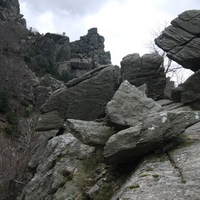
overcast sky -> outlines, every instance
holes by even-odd
[[[87,34],[87,30],[93,27],[97,27],[100,35],[104,36],[105,40],[105,51],[111,51],[112,63],[120,66],[120,62],[125,55],[132,53],[139,53],[142,55],[150,51],[147,47],[149,42],[153,41],[155,37],[152,33],[155,32],[162,31],[164,26],[177,16],[179,14],[186,10],[193,9],[200,9],[200,0],[96,0],[19,0],[20,4],[21,14],[23,14],[27,22],[27,26],[35,28],[41,33],[53,32],[54,33],[61,33],[65,32],[70,38],[70,41],[78,40],[82,36]]]

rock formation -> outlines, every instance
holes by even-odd
[[[121,62],[121,69],[124,80],[128,80],[129,82],[137,87],[143,85],[143,84],[147,84],[147,96],[156,100],[164,98],[164,89],[166,85],[166,77],[164,73],[164,68],[162,67],[163,61],[163,57],[155,53],[149,54],[145,54],[141,58],[139,54],[135,53],[136,54],[131,54],[124,57]]]
[[[159,37],[155,39],[155,43],[166,52],[168,57],[184,67],[185,68],[190,69],[195,72],[199,69],[199,63],[200,59],[199,54],[200,51],[199,46],[200,40],[199,36],[200,30],[199,26],[200,20],[199,22],[200,11],[198,10],[189,10],[180,14],[176,19],[172,20],[171,25],[166,28]]]
[[[26,22],[24,18],[23,20],[23,15],[20,14],[19,4],[18,0],[1,0],[0,5],[0,19],[4,21],[7,21],[12,20],[16,22],[18,22],[24,26],[26,26]]]
[[[164,89],[166,80],[162,66],[163,58],[156,54],[146,54],[140,57],[138,53],[125,56],[121,62],[122,68],[111,65],[110,53],[104,51],[104,38],[99,35],[96,28],[89,29],[87,35],[83,36],[77,41],[71,42],[67,36],[63,35],[48,33],[44,35],[27,30],[19,11],[19,5],[17,0],[2,0],[0,4],[0,37],[0,133],[0,139],[5,138],[9,147],[1,142],[1,152],[5,152],[3,147],[13,150],[13,145],[20,145],[11,156],[18,159],[19,154],[24,156],[15,162],[21,164],[14,167],[14,162],[8,164],[10,158],[6,156],[6,162],[2,162],[2,153],[0,155],[0,188],[1,198],[5,198],[2,194],[6,189],[10,189],[13,199],[19,194],[18,200],[37,200],[46,199],[51,200],[74,199],[78,200],[89,199],[112,200],[121,199],[198,199],[200,195],[199,182],[200,123],[199,94],[198,48],[194,43],[198,44],[199,30],[198,21],[199,11],[195,10],[185,12],[172,22],[172,26],[168,27],[156,41],[161,46],[168,52],[168,56],[196,72],[185,83],[173,91],[172,97],[176,102],[163,99]],[[67,79],[66,83],[56,79],[64,70],[70,73],[72,80]],[[9,172],[11,164],[19,173],[24,172],[18,179]],[[9,109],[1,110],[6,96],[10,100],[6,102]],[[22,164],[27,162],[30,173],[21,169]],[[34,131],[36,118],[38,120],[36,129],[43,132],[39,135]],[[38,144],[42,144],[37,150],[33,157],[29,158]],[[20,130],[14,142],[8,136],[13,138],[16,130]],[[31,137],[37,135],[37,140],[30,144]],[[37,111],[41,105],[41,116],[38,118]],[[22,183],[26,183],[24,190],[20,191]],[[27,147],[28,152],[20,154]],[[10,175],[5,178],[4,171]],[[16,190],[11,189],[14,185]],[[10,197],[8,192],[6,198]],[[27,176],[29,180],[23,178]],[[192,48],[196,48],[194,52]]]
[[[167,52],[167,56],[171,59],[182,65],[185,68],[191,69],[196,73],[189,77],[187,81],[172,90],[172,98],[174,101],[181,102],[187,105],[189,105],[194,109],[200,109],[199,84],[199,64],[200,60],[199,53],[200,53],[199,48],[199,42],[200,40],[199,35],[200,31],[199,26],[200,22],[199,18],[200,14],[200,10],[189,10],[180,14],[176,19],[172,20],[171,25],[166,28],[159,37],[155,39],[156,44],[165,51]]]
[[[106,112],[107,116],[103,120],[97,121],[87,121],[68,119],[64,122],[60,121],[60,127],[63,126],[66,130],[64,134],[53,138],[48,142],[47,147],[43,154],[39,156],[38,166],[34,177],[28,184],[21,195],[19,200],[37,199],[46,198],[59,200],[63,198],[82,199],[86,197],[92,199],[103,197],[103,199],[115,199],[122,198],[135,199],[136,196],[145,199],[159,199],[174,198],[178,199],[191,197],[195,199],[199,195],[197,182],[199,176],[197,171],[194,176],[192,169],[196,170],[200,160],[196,158],[194,162],[194,157],[198,156],[200,136],[199,135],[200,111],[194,111],[180,103],[175,103],[168,100],[161,100],[157,103],[147,98],[145,94],[130,84],[125,80],[116,92],[112,99],[107,106],[116,108],[111,102],[118,97],[118,103],[123,109],[132,110],[142,109],[143,105],[140,102],[145,102],[147,112],[141,113],[130,114],[133,120],[126,120],[127,116],[121,111],[121,121],[134,121],[134,123],[127,123],[126,126],[119,126],[116,119],[114,112]],[[119,181],[124,175],[124,167],[122,167],[122,175],[115,167],[108,170],[110,165],[115,166],[123,163],[130,163],[133,171],[127,180],[123,181]],[[125,98],[117,93],[122,93],[130,96],[130,98]],[[51,123],[54,121],[47,117],[47,122]],[[136,106],[130,107],[130,101]],[[134,171],[134,167],[139,161],[139,164]],[[98,174],[93,173],[95,169],[98,170]],[[195,163],[189,166],[189,162]],[[30,163],[30,167],[35,166]],[[146,157],[144,157],[149,154],[153,154]],[[118,192],[115,188],[119,188]]]
[[[60,117],[65,120],[68,118],[76,119],[93,120],[104,117],[105,113],[105,108],[107,103],[112,97],[119,86],[120,80],[120,74],[119,67],[110,65],[111,66],[105,66],[95,69],[89,73],[89,78],[85,75],[83,79],[81,78],[72,80],[73,84],[74,83],[72,87],[66,87],[58,91],[51,95],[47,102],[42,106],[41,111],[43,114],[40,118],[39,123],[36,130],[43,130],[48,127],[48,122],[46,125],[44,118],[46,118],[45,116],[50,114],[53,118],[52,114],[59,113]],[[52,120],[51,125],[52,126],[54,122]]]
[[[104,52],[104,37],[98,34],[97,28],[90,28],[86,36],[81,36],[79,40],[71,42],[68,36],[58,34],[48,33],[43,36],[38,37],[35,42],[36,48],[40,50],[42,54],[51,59],[58,65],[58,69],[60,74],[65,73],[71,74],[72,77],[79,77],[85,73],[91,70],[100,66],[100,65],[104,65],[111,64],[111,59],[110,52]]]

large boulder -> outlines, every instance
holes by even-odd
[[[88,76],[84,76],[84,78],[75,79],[71,84],[71,87],[61,89],[52,94],[45,104],[41,107],[41,111],[43,115],[50,112],[57,110],[59,113],[61,118],[65,120],[68,119],[93,120],[103,117],[105,114],[105,110],[106,104],[110,101],[114,94],[117,89],[118,89],[120,81],[120,70],[118,66],[114,66],[110,65],[110,66],[99,68],[99,72],[97,69],[93,69],[95,73],[90,72]],[[43,117],[41,116],[41,122]],[[48,127],[48,121],[47,124]]]
[[[104,145],[111,136],[116,133],[116,129],[115,131],[114,127],[108,126],[109,125],[105,122],[86,121],[70,119],[69,119],[65,122],[65,126],[69,129],[67,130],[82,142],[85,144],[92,146]]]
[[[130,54],[124,57],[121,62],[121,69],[123,76],[124,79],[129,81],[129,82],[137,87],[146,84],[148,89],[147,96],[154,99],[155,100],[162,99],[164,96],[164,92],[166,84],[166,77],[164,72],[164,68],[162,67],[163,61],[163,57],[155,53],[149,54],[145,54],[141,58],[139,54],[135,53],[136,54]]]
[[[120,86],[110,102],[109,101],[106,107],[106,115],[109,122],[118,126],[119,127],[128,127],[136,125],[139,123],[142,123],[145,118],[146,118],[148,114],[156,112],[161,110],[161,106],[154,101],[153,99],[149,98],[147,98],[145,93],[141,91],[133,85],[131,85],[126,79]]]
[[[200,16],[200,10],[189,10],[182,13],[176,18],[172,20],[171,25],[166,28],[159,37],[155,39],[155,43],[162,49],[167,52],[167,56],[181,65],[185,68],[190,69],[195,72],[199,69],[200,69],[199,65],[200,59],[200,47],[199,49],[200,43],[200,36],[199,38],[200,30],[200,19],[199,14]]]
[[[198,70],[192,75],[182,84],[181,84],[177,87],[172,90],[171,95],[173,101],[181,102],[182,103],[189,106],[193,109],[195,110],[199,110],[200,108],[200,70]]]
[[[71,51],[71,58],[83,58],[87,59],[90,58],[95,63],[99,63],[100,65],[111,64],[111,59],[110,52],[105,52],[104,49],[104,41],[105,41],[104,37],[98,34],[98,32],[97,28],[91,28],[90,30],[89,28],[87,35],[80,37],[80,40],[75,41],[70,43]]]
[[[85,172],[85,163],[88,162],[92,164],[90,158],[94,152],[94,148],[84,145],[81,143],[69,133],[65,133],[65,134],[54,138],[48,141],[47,147],[41,154],[39,163],[37,167],[37,172],[34,177],[28,184],[23,191],[18,200],[31,200],[52,199],[56,200],[67,199],[74,199],[78,196],[80,197],[77,199],[82,199],[81,194],[81,189],[87,181],[86,178],[88,174],[83,175]],[[91,159],[95,159],[94,156]],[[90,173],[90,171],[87,172]]]
[[[104,156],[107,162],[112,163],[116,163],[131,162],[136,161],[146,155],[158,149],[163,149],[165,152],[165,148],[169,148],[167,145],[176,138],[178,138],[180,134],[184,132],[186,128],[200,121],[200,112],[188,111],[164,111],[148,115],[142,124],[138,124],[138,125],[121,131],[114,135],[110,137],[105,146],[104,151]],[[171,145],[175,145],[172,142]]]
[[[127,199],[131,200],[138,199],[146,200],[153,199],[151,200],[170,199],[175,199],[179,200],[184,199],[199,199],[200,193],[199,187],[200,169],[199,170],[200,161],[199,156],[200,152],[199,131],[198,133],[198,139],[189,140],[189,142],[184,142],[179,145],[179,148],[169,151],[165,154],[155,154],[145,158],[137,167],[129,178],[116,194],[111,198],[112,200],[121,199]],[[198,124],[198,129],[200,127]]]

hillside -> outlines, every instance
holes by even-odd
[[[199,199],[199,179],[200,125],[199,55],[200,15],[200,10],[190,10],[182,13],[155,39],[155,43],[166,52],[168,57],[185,67],[193,70],[194,74],[183,83],[166,95],[165,90],[167,80],[163,64],[163,57],[157,53],[145,54],[141,56],[137,53],[126,55],[122,59],[120,67],[112,65],[110,52],[104,50],[104,37],[99,34],[97,28],[92,28],[79,40],[71,42],[69,36],[52,33],[41,34],[26,27],[26,21],[20,13],[18,0],[0,1],[1,14],[0,19],[0,184],[0,200],[53,200],[72,199],[81,200],[88,199],[99,200],[170,199]]]

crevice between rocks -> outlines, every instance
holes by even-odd
[[[185,184],[186,182],[186,181],[183,175],[182,169],[178,166],[176,162],[170,154],[169,152],[165,152],[165,153],[169,160],[171,164],[174,168],[179,174],[181,179],[181,183]]]

